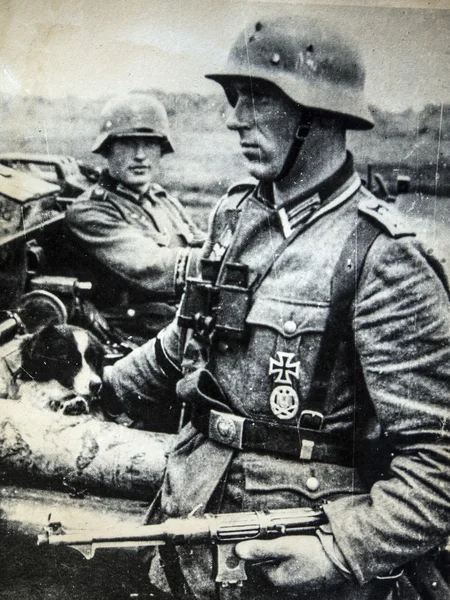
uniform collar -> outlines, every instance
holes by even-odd
[[[108,170],[104,170],[101,175],[99,183],[106,190],[128,199],[137,204],[141,205],[145,199],[151,199],[152,184],[150,183],[145,191],[141,193],[139,193],[127,186],[122,182],[112,177]]]
[[[326,179],[310,190],[305,194],[301,195],[289,203],[297,204],[306,198],[309,198],[317,194],[320,198],[321,204],[323,205],[331,200],[339,190],[345,187],[355,173],[353,157],[351,153],[347,151],[346,159],[342,166],[334,173]]]
[[[362,183],[354,168],[353,155],[347,151],[346,160],[342,166],[333,174],[313,188],[280,206],[276,207],[285,237],[289,236],[301,223],[317,218],[342,203],[355,193]],[[256,191],[256,197],[267,205],[269,202],[265,193],[264,185],[260,184]]]

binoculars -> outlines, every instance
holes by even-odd
[[[212,336],[222,339],[243,339],[246,335],[246,320],[250,305],[249,270],[247,265],[229,262],[222,265],[221,261],[202,259],[201,264],[201,278],[193,277],[187,278],[185,292],[181,303],[178,322],[181,326],[192,329],[197,337],[210,340]]]

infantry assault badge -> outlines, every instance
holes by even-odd
[[[300,365],[299,361],[294,361],[295,355],[294,353],[283,352],[277,351],[277,358],[270,358],[269,371],[269,375],[275,375],[274,382],[275,386],[270,397],[270,407],[274,415],[281,420],[288,420],[293,418],[297,415],[299,408],[299,398],[297,393],[293,386],[293,382],[292,378],[299,379]]]

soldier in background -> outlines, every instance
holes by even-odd
[[[236,555],[249,561],[242,597],[251,599],[392,600],[402,584],[402,567],[441,543],[450,531],[450,436],[448,427],[450,367],[450,315],[445,278],[410,231],[388,205],[364,189],[346,147],[346,129],[370,129],[373,124],[363,95],[365,74],[360,56],[348,40],[316,22],[295,17],[256,20],[238,37],[223,71],[208,76],[222,85],[231,108],[226,126],[238,133],[247,168],[259,182],[258,186],[234,186],[215,210],[197,277],[189,278],[177,319],[154,339],[112,367],[104,389],[132,414],[145,410],[162,411],[172,390],[191,407],[190,419],[170,454],[161,493],[152,510],[152,518],[184,516],[192,511],[231,512],[300,506],[322,507],[330,523],[310,535],[237,543]],[[150,579],[179,598],[216,599],[211,548],[162,548],[152,563]],[[239,589],[222,588],[222,598],[239,598]]]
[[[77,264],[94,272],[94,304],[106,314],[108,321],[145,342],[173,319],[175,312],[175,304],[180,297],[188,271],[194,264],[205,236],[188,216],[178,200],[156,183],[161,159],[165,154],[173,152],[165,107],[151,95],[130,94],[109,100],[102,112],[100,132],[95,141],[92,151],[105,157],[108,163],[97,184],[73,204],[67,212],[67,225],[78,253]]]

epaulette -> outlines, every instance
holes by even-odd
[[[226,194],[224,198],[226,200],[227,208],[232,209],[237,208],[241,201],[254,189],[257,184],[256,180],[245,180],[232,185],[229,187]]]
[[[105,199],[107,195],[107,191],[101,186],[94,186],[90,194],[90,199],[95,200],[103,200]]]
[[[358,203],[358,211],[370,217],[382,226],[383,230],[393,237],[398,238],[405,236],[414,236],[415,233],[409,222],[390,204],[367,193],[366,197]]]

